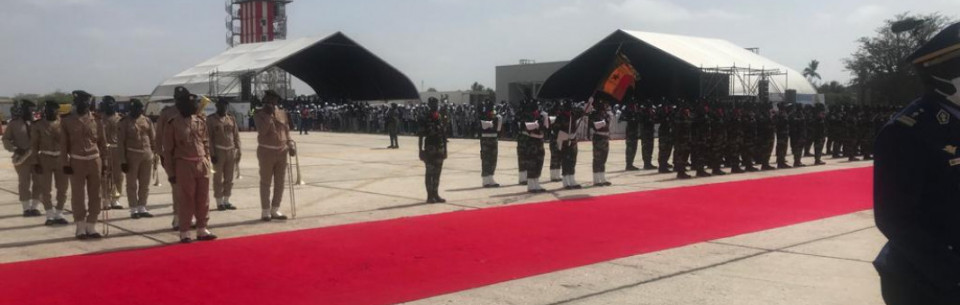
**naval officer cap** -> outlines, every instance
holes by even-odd
[[[921,68],[926,68],[935,66],[952,59],[960,57],[960,23],[956,23],[947,27],[936,35],[905,59],[911,63]]]

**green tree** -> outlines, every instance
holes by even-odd
[[[821,77],[817,71],[820,64],[819,60],[812,60],[808,65],[802,72],[803,76],[808,79],[811,83],[814,83],[813,79],[822,80]]]
[[[857,99],[860,103],[881,104],[904,104],[922,93],[923,89],[916,76],[911,64],[903,60],[945,27],[956,21],[938,13],[922,15],[903,13],[886,20],[873,37],[863,37],[857,40],[859,45],[857,51],[844,61],[845,68],[852,75],[851,86],[858,88]]]

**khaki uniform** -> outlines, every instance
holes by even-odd
[[[32,149],[37,155],[37,159],[41,167],[41,171],[36,182],[39,186],[39,198],[43,205],[45,210],[49,211],[54,208],[52,204],[52,183],[55,183],[56,189],[56,211],[62,211],[66,200],[69,181],[67,176],[63,173],[61,159],[62,155],[61,146],[61,139],[63,136],[61,126],[61,121],[59,118],[53,122],[46,119],[42,119],[33,125],[31,132],[31,145]]]
[[[156,127],[156,134],[158,135],[156,143],[157,151],[163,152],[164,150],[162,138],[165,133],[166,126],[173,119],[180,116],[175,107],[166,107],[160,112]],[[179,196],[176,193],[179,188],[171,186],[171,190],[172,200],[173,200],[172,207],[174,216],[178,217]],[[161,162],[167,177],[174,176],[174,172],[168,171],[165,163],[169,161],[161,154]]]
[[[122,164],[127,164],[128,168],[126,175],[127,186],[126,188],[129,206],[132,211],[146,206],[149,190],[150,180],[152,175],[154,155],[158,152],[154,149],[155,135],[152,122],[145,115],[137,118],[126,117],[120,121],[118,132],[118,158]]]
[[[254,115],[255,124],[258,132],[258,144],[257,155],[259,163],[261,205],[263,210],[274,209],[280,206],[284,189],[288,159],[287,155],[290,148],[288,116],[283,110],[276,109],[273,115],[267,113],[261,110]],[[271,181],[273,185],[273,195],[271,201]]]
[[[214,198],[218,199],[231,196],[233,185],[240,149],[241,149],[237,125],[233,116],[228,115],[221,118],[218,114],[211,114],[206,120],[210,138],[213,154],[218,160],[217,164],[214,164],[215,172],[213,179]]]
[[[17,118],[10,121],[3,135],[4,146],[12,152],[18,149],[22,149],[25,153],[13,156],[13,161],[16,172],[18,176],[18,188],[19,200],[23,203],[25,203],[24,210],[31,209],[34,207],[29,206],[31,200],[37,199],[33,191],[40,191],[33,183],[35,176],[32,165],[36,164],[36,152],[31,151],[30,133],[32,122],[25,121],[21,118]]]
[[[162,143],[165,170],[176,178],[175,187],[180,206],[178,212],[180,232],[189,232],[192,218],[196,217],[197,230],[205,229],[207,225],[209,206],[209,188],[210,178],[209,173],[211,169],[207,128],[204,120],[195,115],[188,117],[177,116],[167,122],[163,131]]]
[[[63,134],[60,140],[62,149],[61,164],[72,167],[73,173],[70,177],[72,211],[76,222],[86,222],[90,224],[96,223],[101,210],[101,184],[102,160],[101,152],[106,148],[106,144],[102,136],[103,132],[97,121],[91,113],[80,115],[74,113],[62,119],[61,123]],[[85,198],[89,198],[89,202],[85,203]],[[87,195],[83,194],[86,189]]]
[[[101,116],[100,123],[106,145],[106,149],[103,158],[108,171],[111,176],[111,180],[118,194],[123,191],[124,175],[120,167],[122,159],[120,158],[121,154],[118,143],[119,140],[118,133],[121,117],[116,114],[112,116]],[[106,197],[111,196],[112,190],[106,190],[107,183],[103,183],[104,190],[102,194]],[[111,206],[113,201],[118,201],[120,196],[105,198],[108,199],[107,206]]]

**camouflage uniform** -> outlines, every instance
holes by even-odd
[[[771,156],[773,151],[776,133],[776,130],[773,119],[773,115],[767,105],[757,109],[757,143],[755,153],[755,159],[761,167],[760,170],[769,170],[774,169],[770,164]]]
[[[434,110],[424,114],[420,119],[419,139],[421,148],[420,153],[421,160],[425,163],[425,184],[428,197],[427,203],[446,202],[439,195],[438,189],[444,160],[447,158],[446,127],[444,121],[439,112]]]
[[[643,107],[640,114],[640,135],[642,150],[642,157],[644,164],[643,169],[648,170],[657,169],[657,167],[652,164],[652,157],[654,149],[655,127],[656,112],[651,105]]]
[[[742,144],[739,149],[741,164],[746,172],[754,172],[758,170],[754,165],[760,163],[760,161],[756,153],[758,144],[760,144],[758,137],[757,115],[752,109],[741,109],[742,114],[740,128],[741,129],[740,134],[742,138]]]
[[[789,135],[791,142],[791,149],[794,161],[793,166],[796,167],[802,167],[803,165],[801,159],[804,153],[806,142],[805,136],[806,128],[806,120],[801,109],[797,108],[790,114],[789,120]]]
[[[635,156],[637,154],[640,123],[638,119],[638,111],[636,102],[635,101],[628,104],[618,120],[627,123],[625,134],[626,150],[626,170],[639,170],[634,165]]]
[[[785,168],[790,168],[786,160],[786,156],[789,145],[789,128],[790,126],[786,108],[782,106],[780,106],[774,119],[776,130],[776,157],[777,167],[782,169]]]
[[[673,127],[673,119],[672,106],[662,105],[657,117],[659,125],[659,149],[658,164],[660,173],[669,173],[671,168],[669,161],[674,144]]]
[[[692,129],[693,121],[689,108],[681,108],[676,116],[672,119],[672,139],[675,145],[674,150],[674,168],[677,173],[677,177],[681,179],[691,178],[686,172],[687,168],[690,164],[690,152],[692,141]]]

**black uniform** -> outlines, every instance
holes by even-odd
[[[654,149],[655,130],[656,112],[652,105],[646,105],[641,108],[639,120],[640,124],[640,134],[642,159],[644,163],[643,169],[648,170],[657,169],[657,167],[652,164],[652,157]]]
[[[626,170],[631,171],[640,170],[634,166],[634,162],[638,147],[638,140],[640,136],[639,110],[635,100],[626,105],[626,107],[620,116],[619,121],[628,123],[627,124],[625,132],[626,154]]]
[[[754,172],[758,170],[754,165],[761,163],[755,151],[760,150],[756,147],[760,144],[758,136],[757,114],[754,109],[746,108],[748,109],[740,109],[743,113],[741,121],[741,127],[742,145],[740,148],[740,152],[741,164],[746,172]]]
[[[771,170],[775,168],[770,165],[771,156],[773,152],[776,134],[776,128],[773,121],[774,115],[771,111],[769,103],[757,108],[757,127],[758,141],[755,152],[757,163],[761,166],[760,170]]]
[[[777,167],[782,169],[785,168],[790,168],[786,160],[786,156],[789,147],[790,125],[788,114],[786,106],[780,106],[774,119],[776,128],[776,157]]]
[[[657,122],[659,125],[659,143],[658,164],[660,173],[669,173],[671,169],[672,165],[669,164],[669,160],[674,147],[673,122],[673,106],[663,104],[657,114]]]
[[[697,112],[693,118],[691,133],[691,146],[692,150],[691,155],[693,169],[698,177],[707,177],[712,176],[704,170],[709,164],[713,154],[711,150],[711,123],[709,107],[705,105],[697,105]]]
[[[789,132],[791,148],[794,160],[793,165],[795,167],[800,167],[805,166],[801,160],[805,152],[806,142],[806,119],[802,110],[798,107],[792,110],[789,119]]]
[[[674,155],[674,168],[679,179],[685,179],[692,178],[686,173],[687,168],[690,164],[690,156],[693,136],[692,132],[693,126],[693,118],[690,109],[682,106],[673,120],[672,138],[675,144]]]
[[[813,153],[815,160],[815,165],[821,165],[825,164],[822,160],[825,138],[827,134],[827,124],[826,115],[822,104],[818,104],[817,106],[811,122],[811,134],[810,134],[813,144]]]

